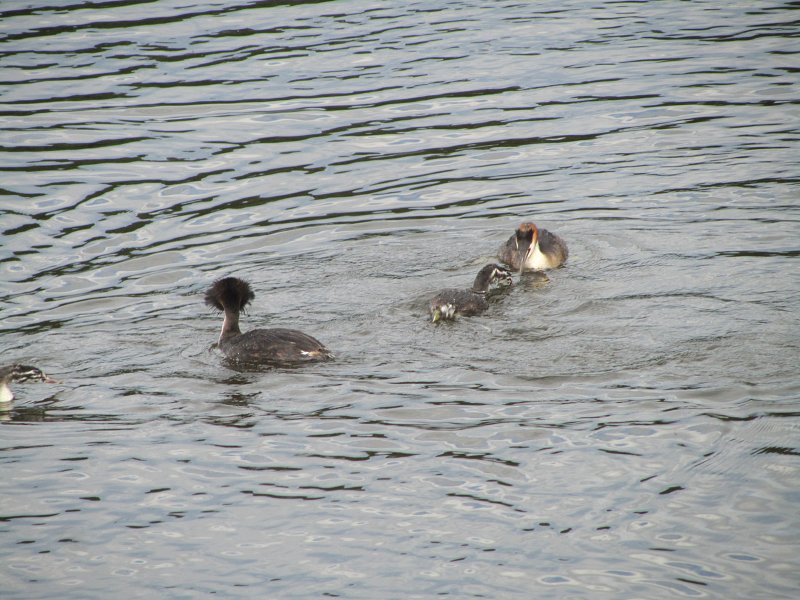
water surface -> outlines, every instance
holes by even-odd
[[[378,2],[109,2],[89,4],[53,0],[6,3],[0,11],[0,357],[42,366],[60,385],[15,385],[16,400],[0,413],[2,587],[7,598],[201,597],[490,598],[794,598],[800,582],[798,503],[799,353],[798,53],[796,3],[706,2]],[[212,348],[221,322],[201,301],[208,284],[227,274],[251,280],[257,296],[242,325],[299,327],[335,351],[337,361],[298,369],[235,369]],[[426,321],[426,300],[442,287],[465,287],[522,220],[532,220],[569,240],[570,261],[544,278],[525,275],[483,315],[436,327]]]

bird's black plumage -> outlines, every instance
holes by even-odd
[[[255,297],[248,282],[238,278],[232,277],[226,277],[215,282],[207,291],[205,295],[205,301],[207,305],[220,311],[224,311],[226,307],[230,310],[241,312]]]
[[[225,317],[218,344],[219,349],[230,359],[245,362],[266,364],[271,363],[299,363],[332,358],[330,351],[320,342],[311,336],[297,330],[282,328],[256,329],[243,333],[239,329],[239,315],[255,296],[249,284],[244,280],[233,277],[226,277],[215,282],[205,293],[205,303],[211,307],[224,312]]]

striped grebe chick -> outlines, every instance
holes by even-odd
[[[568,257],[568,250],[566,242],[560,237],[544,229],[540,229],[534,223],[524,223],[519,226],[514,234],[499,249],[499,259],[514,270],[521,272],[525,269],[537,271],[556,268],[564,264]]]
[[[40,369],[33,366],[17,364],[13,364],[5,367],[0,367],[0,403],[7,403],[14,399],[14,395],[9,386],[9,382],[37,382],[56,383],[56,381],[48,376]]]
[[[282,328],[256,329],[243,333],[239,329],[239,315],[255,296],[247,282],[236,277],[226,277],[215,282],[207,291],[205,295],[206,304],[224,313],[224,319],[217,347],[231,360],[253,363],[295,363],[329,359],[333,356],[323,344],[314,338],[297,330]]]
[[[512,284],[512,273],[506,268],[497,264],[488,264],[481,269],[475,279],[471,289],[457,289],[453,288],[440,291],[429,303],[429,310],[434,323],[440,320],[453,319],[457,315],[469,316],[481,313],[488,308],[487,293],[493,285],[503,286]]]

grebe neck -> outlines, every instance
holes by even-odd
[[[224,312],[224,319],[219,339],[219,343],[222,343],[225,339],[242,335],[239,326],[239,312],[225,307]]]
[[[11,402],[13,400],[14,396],[10,388],[4,379],[0,383],[0,404]]]

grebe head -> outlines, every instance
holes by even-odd
[[[539,234],[538,229],[534,223],[522,223],[517,229],[515,235],[515,243],[519,258],[520,272],[522,272],[525,264],[528,259],[535,250],[538,242],[538,238]]]
[[[497,264],[486,264],[479,272],[474,281],[472,289],[473,292],[484,293],[493,285],[504,286],[512,284],[513,280],[511,271],[505,267]]]
[[[227,277],[218,280],[208,289],[205,295],[205,301],[207,305],[221,311],[229,310],[237,313],[243,310],[249,302],[253,300],[255,296],[248,283],[241,279],[233,277]]]
[[[2,370],[6,373],[3,378],[7,381],[20,382],[37,382],[56,383],[56,381],[48,376],[40,369],[34,366],[15,364]]]
[[[58,383],[56,380],[49,377],[40,369],[34,366],[17,364],[13,364],[8,366],[0,368],[0,402],[7,402],[13,399],[13,394],[8,386],[9,382],[35,382]]]

